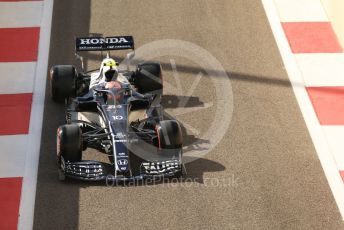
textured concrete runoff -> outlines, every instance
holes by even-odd
[[[58,182],[55,155],[55,140],[56,128],[64,122],[64,107],[53,103],[49,97],[48,84],[47,90],[35,210],[34,229],[242,229],[343,229],[341,217],[327,182],[292,90],[262,5],[261,0],[189,0],[144,1],[76,0],[57,0],[54,8],[49,65],[74,63],[74,37],[98,33],[106,35],[134,35],[137,49],[150,42],[163,39],[178,39],[188,41],[204,48],[220,61],[230,78],[233,92],[233,113],[230,125],[222,140],[212,151],[202,158],[187,164],[188,180],[166,184],[107,187],[102,183]],[[190,87],[199,78],[200,66],[175,55],[159,59],[163,64],[165,81],[174,84],[174,62],[180,78],[182,91],[188,98],[185,88]],[[202,110],[184,114],[177,118],[187,122],[201,132],[206,131],[208,124],[212,122],[211,112],[214,106]],[[212,77],[204,73],[199,86],[189,107],[205,104],[216,97],[209,81]],[[191,148],[191,139],[198,137],[189,128],[186,137],[186,148]],[[172,111],[174,95],[167,95],[166,107]],[[90,55],[87,65],[93,67],[100,56]],[[223,114],[224,120],[229,114]],[[90,151],[86,154],[96,154]]]

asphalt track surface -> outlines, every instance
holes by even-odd
[[[106,35],[133,34],[137,48],[156,39],[177,39],[189,41],[204,48],[221,62],[231,81],[233,96],[233,114],[229,128],[217,146],[206,156],[187,164],[189,181],[139,186],[127,186],[107,187],[104,183],[58,182],[55,158],[55,129],[64,122],[63,106],[52,103],[47,90],[35,210],[34,229],[339,229],[343,228],[341,218],[306,128],[283,65],[260,0],[174,1],[155,1],[57,0],[54,7],[49,65],[74,63],[74,37],[98,33]],[[184,87],[189,87],[202,69],[193,63],[178,57],[173,57]],[[211,108],[183,115],[182,119],[203,132],[211,120]],[[206,86],[207,90],[196,90],[188,106],[199,105],[214,97],[208,78],[213,76],[204,76],[200,82],[201,88]],[[173,75],[168,57],[162,59],[166,81],[171,81]],[[169,100],[164,104],[172,110],[179,98],[168,94]],[[192,139],[197,139],[197,135],[187,134],[186,145],[192,145]],[[97,55],[87,61],[88,66],[94,65]]]

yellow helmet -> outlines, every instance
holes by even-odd
[[[110,58],[106,58],[102,61],[101,66],[101,70],[104,66],[111,67],[117,67],[118,65],[118,64],[114,59]]]
[[[100,71],[103,76],[105,79],[105,81],[109,81],[114,80],[116,79],[118,75],[118,71],[117,68],[118,64],[114,59],[110,58],[105,58],[102,62]]]

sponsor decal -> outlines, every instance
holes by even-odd
[[[108,105],[106,108],[107,111],[111,111],[115,109],[118,109],[122,108],[122,105]]]
[[[117,133],[113,136],[116,138],[121,139],[126,137],[126,135],[121,132]]]
[[[89,45],[106,44],[116,44],[129,43],[129,42],[126,38],[122,37],[110,37],[106,38],[80,38],[80,45]]]
[[[128,160],[124,159],[119,159],[118,161],[117,159],[117,163],[119,166],[123,166],[128,164]]]
[[[76,175],[81,175],[82,173],[91,174],[102,173],[103,171],[102,166],[100,165],[95,165],[89,166],[91,165],[76,164],[72,164],[74,163],[67,161],[66,163],[62,157],[61,158],[61,169],[67,173],[70,173]]]
[[[153,162],[146,162],[142,163],[142,166],[148,174],[149,173],[155,174],[158,173],[163,173],[168,171],[175,170],[180,168],[180,162],[176,160],[175,161],[171,161]]]
[[[127,142],[127,140],[116,140],[113,142]]]
[[[76,41],[76,47],[77,51],[98,50],[112,50],[129,49],[133,49],[134,47],[134,41],[132,36],[115,36],[113,37],[91,37],[77,38]]]

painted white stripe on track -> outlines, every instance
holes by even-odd
[[[295,95],[304,119],[307,126],[316,151],[326,177],[333,194],[342,217],[344,219],[344,184],[337,169],[335,161],[331,153],[330,147],[326,141],[326,138],[319,123],[312,105],[305,88],[294,83],[302,81],[302,75],[296,63],[295,59],[283,30],[277,10],[273,0],[262,0],[263,5],[273,33],[279,49]]]
[[[41,18],[43,7],[43,1],[37,1],[33,2],[0,2],[0,28],[8,28],[35,27],[39,27],[41,23]]]
[[[337,125],[335,126],[322,126],[322,128],[326,136],[327,140],[330,144],[330,146],[331,150],[336,162],[338,170],[344,170],[344,151],[343,153],[344,147],[343,135],[344,133],[344,126]]]
[[[34,79],[36,67],[36,62],[20,62],[16,63],[10,62],[12,63],[0,63],[0,94],[28,93],[32,93],[33,89]]]
[[[280,22],[299,22],[320,21],[328,21],[328,18],[323,8],[320,0],[274,0],[280,17]]]
[[[28,139],[27,135],[5,135],[0,137],[0,143],[1,149],[0,160],[1,164],[0,171],[0,178],[13,177],[23,177],[24,173],[25,165],[25,155],[27,151],[27,139]]]
[[[33,227],[33,222],[35,202],[37,178],[37,174],[38,168],[42,127],[44,108],[45,90],[48,68],[48,64],[50,41],[53,6],[54,0],[44,0],[44,4],[39,44],[38,59],[34,84],[34,90],[29,131],[28,140],[28,151],[25,162],[25,171],[23,181],[19,214],[18,229],[21,230],[31,230]]]
[[[344,53],[321,53],[319,54],[296,54],[295,57],[303,76],[306,86],[344,86]]]

